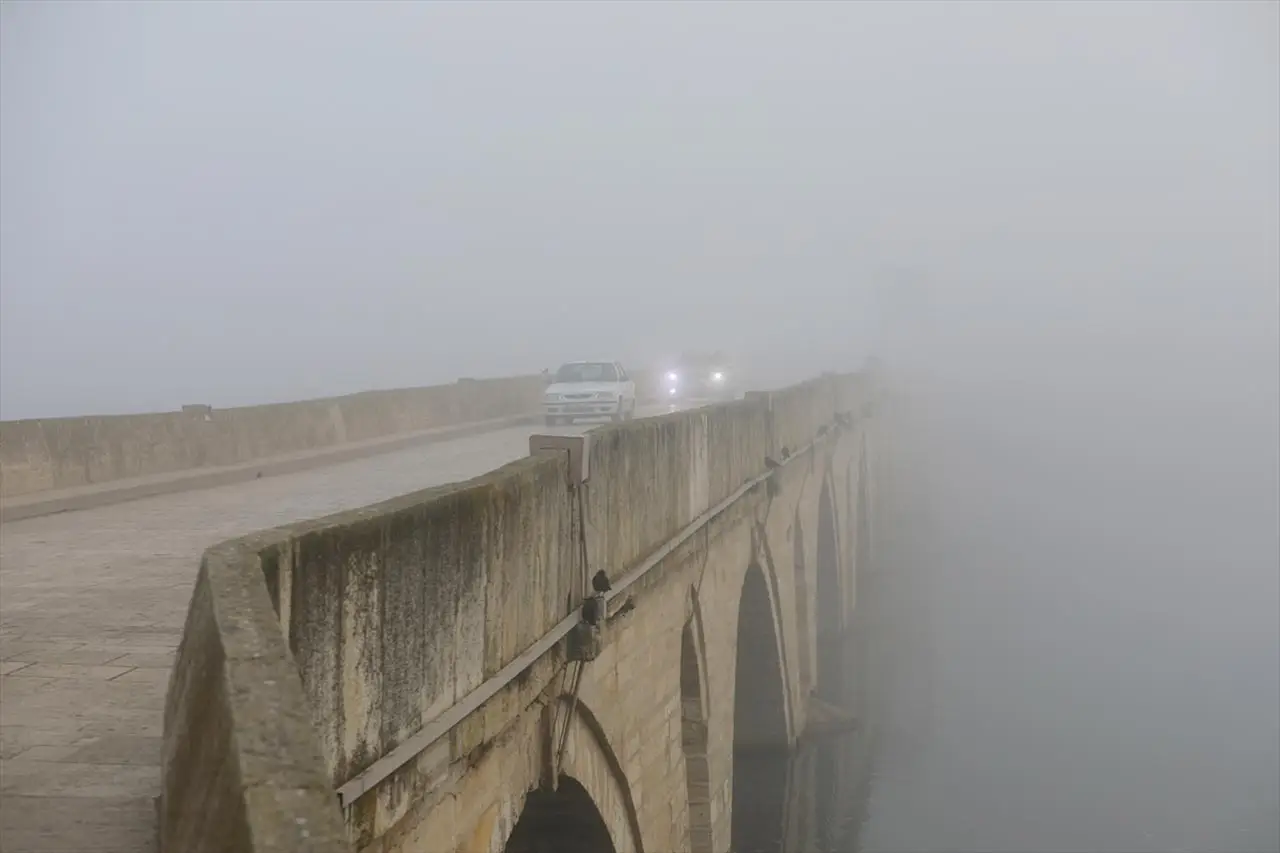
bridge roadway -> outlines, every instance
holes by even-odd
[[[536,432],[577,433],[592,427],[584,423],[571,428],[516,427],[416,447],[304,472],[209,489],[172,494],[87,510],[4,523],[0,535],[0,851],[16,853],[137,853],[156,849],[153,798],[160,792],[159,762],[165,694],[174,653],[180,639],[199,555],[210,544],[257,530],[364,505],[413,491],[477,476],[528,453],[528,436]],[[642,417],[671,410],[666,406],[641,409]]]

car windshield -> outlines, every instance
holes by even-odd
[[[607,363],[579,362],[567,364],[560,367],[555,376],[555,383],[576,383],[617,382],[617,372],[613,364]]]

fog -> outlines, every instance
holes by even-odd
[[[5,2],[0,37],[0,405],[6,418],[266,401],[537,369],[567,358],[619,357],[637,364],[708,342],[790,375],[860,362],[877,331],[876,289],[908,270],[953,295],[942,305],[1027,337],[1028,314],[1061,315],[1064,337],[1101,328],[1133,335],[1165,320],[1216,346],[1247,347],[1238,324],[1273,335],[1277,166],[1275,9],[1267,4],[931,3],[705,4],[115,3]]]
[[[571,358],[616,357],[640,367],[691,346],[735,351],[761,386],[883,357],[891,378],[877,590],[858,600],[876,602],[881,744],[862,842],[873,851],[1280,850],[1280,497],[1280,5],[1273,3],[747,3],[735,4],[85,3],[5,2],[0,17],[0,415],[11,418],[263,402],[534,370]]]
[[[863,617],[872,620],[872,667],[852,674],[872,695],[870,721],[879,734],[869,803],[848,806],[868,818],[859,835],[863,851],[1054,853],[1058,851],[1206,851],[1258,853],[1280,849],[1280,517],[1276,352],[1255,364],[1227,343],[1178,357],[1179,335],[1147,333],[1134,338],[1160,358],[1124,351],[1117,340],[1080,339],[1087,356],[1068,346],[1019,347],[1020,368],[978,373],[938,369],[899,379],[890,420],[893,432],[875,580],[858,594]]]

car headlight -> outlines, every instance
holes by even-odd
[[[553,393],[549,393],[544,395],[544,402],[559,402],[561,399],[561,395]]]
[[[724,376],[723,372],[717,371],[712,373],[711,379],[715,382],[720,382],[724,380]]]
[[[674,382],[678,380],[678,374],[673,371],[666,374],[666,379],[669,381]]]

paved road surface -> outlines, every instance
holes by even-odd
[[[291,475],[3,524],[0,536],[0,851],[16,853],[138,853],[156,849],[153,798],[159,791],[159,761],[165,691],[201,551],[213,543],[260,529],[364,505],[411,491],[475,476],[528,453],[528,435],[548,429],[524,426],[418,447]],[[554,431],[583,432],[590,424]]]

